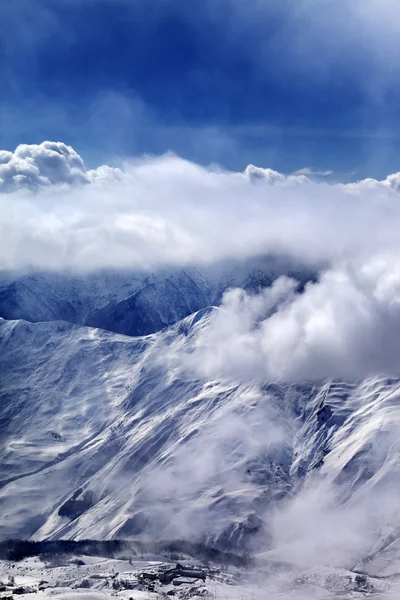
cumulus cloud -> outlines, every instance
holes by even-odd
[[[36,146],[19,146],[14,153],[3,152],[0,170],[3,192],[0,196],[1,269],[56,269],[92,270],[106,267],[142,269],[174,264],[179,265],[210,262],[228,258],[243,258],[266,253],[286,255],[314,266],[348,257],[400,249],[397,224],[400,214],[398,191],[399,174],[393,175],[382,181],[370,180],[348,185],[314,183],[304,175],[286,176],[271,170],[250,166],[242,173],[225,171],[218,168],[205,168],[172,155],[127,161],[118,168],[105,165],[93,170],[86,170],[82,159],[72,148],[60,143],[47,142]]]
[[[322,273],[318,282],[308,283],[302,293],[297,292],[298,282],[282,276],[269,288],[256,295],[249,294],[242,290],[236,289],[227,292],[218,311],[214,312],[202,334],[194,339],[192,352],[179,359],[185,368],[207,377],[219,376],[250,381],[288,381],[321,380],[328,378],[344,378],[348,380],[358,380],[378,373],[400,375],[400,254],[376,256],[361,262],[351,262],[329,269]]]
[[[33,190],[53,184],[81,184],[90,182],[82,159],[73,148],[63,143],[46,141],[38,145],[20,144],[14,152],[0,151],[0,192],[13,191],[20,188],[27,188]]]
[[[379,181],[373,178],[368,178],[363,180],[356,183],[351,183],[347,184],[347,188],[360,193],[364,190],[368,189],[375,190],[379,189],[386,190],[392,190],[396,192],[400,192],[400,173],[396,173],[388,176],[386,179]]]
[[[307,175],[311,173],[305,173],[297,172],[290,176],[286,176],[278,172],[268,168],[263,168],[254,166],[250,164],[246,168],[244,172],[245,177],[246,177],[253,183],[258,181],[262,181],[272,185],[276,183],[303,183],[307,182],[307,178],[301,175]]]

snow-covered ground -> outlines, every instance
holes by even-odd
[[[215,565],[202,566],[195,562],[190,563],[195,569],[199,569],[206,575],[204,580],[177,578],[171,583],[163,584],[157,578],[153,581],[147,578],[148,574],[158,575],[177,565],[160,557],[154,560],[144,559],[119,560],[85,556],[62,556],[55,559],[33,557],[16,563],[0,560],[0,579],[2,587],[0,598],[7,598],[13,593],[24,600],[104,600],[110,598],[131,600],[147,600],[172,597],[182,600],[205,598],[213,600],[287,600],[294,598],[304,600],[314,598],[319,600],[330,599],[347,599],[364,597],[395,599],[400,590],[395,581],[364,576],[342,569],[325,568],[305,570],[280,571],[268,569],[241,570],[230,567],[222,569]]]

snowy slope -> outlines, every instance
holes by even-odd
[[[0,315],[7,319],[23,319],[35,322],[40,321],[64,320],[83,325],[91,313],[112,302],[117,303],[143,287],[145,277],[141,274],[105,272],[82,276],[76,275],[52,273],[34,273],[21,275],[8,273],[1,276],[0,283]]]
[[[265,423],[261,423],[258,441],[249,440],[248,448],[239,448],[249,427],[271,413],[271,419],[279,418],[281,407],[260,402],[267,392],[216,382],[184,381],[162,360],[169,343],[183,343],[194,319],[189,317],[181,334],[182,323],[168,331],[145,338],[130,338],[93,329],[58,323],[1,322],[3,353],[2,445],[3,485],[0,498],[4,515],[2,537],[36,535],[40,537],[56,536],[102,538],[140,534],[144,529],[149,536],[218,535],[236,523],[236,530],[255,510],[254,506],[263,491],[258,481],[277,480],[286,490],[290,459],[282,448],[263,465],[257,462],[276,442],[276,432],[265,440]],[[217,459],[221,441],[221,422],[229,418],[232,423],[222,443],[230,452],[220,456],[221,464],[202,464],[203,460]],[[216,436],[214,441],[209,440],[208,455],[196,455],[205,435]],[[193,515],[200,517],[214,506],[213,521],[191,523]],[[247,474],[247,465],[252,459],[254,474]],[[193,325],[200,330],[206,314]],[[246,414],[244,432],[239,415]],[[187,451],[194,454],[188,461]]]
[[[0,413],[2,435],[0,452],[1,476],[0,504],[2,512],[1,537],[93,539],[120,538],[171,539],[201,539],[224,548],[258,550],[266,560],[290,562],[307,568],[318,563],[350,567],[373,563],[379,575],[378,557],[393,547],[392,564],[398,555],[394,545],[400,525],[397,508],[400,446],[399,425],[400,381],[379,378],[352,384],[333,382],[309,386],[251,385],[194,379],[184,376],[169,359],[174,350],[187,348],[193,336],[201,336],[212,309],[193,314],[170,328],[146,337],[133,338],[63,322],[39,323],[0,321],[2,390]]]

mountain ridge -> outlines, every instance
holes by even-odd
[[[232,287],[242,287],[254,292],[268,286],[282,274],[291,274],[300,281],[307,281],[314,276],[309,269],[279,257],[259,257],[251,260],[236,262],[230,261],[206,267],[174,268],[148,272],[102,271],[79,275],[68,273],[60,274],[51,272],[35,273],[3,273],[0,279],[0,316],[8,320],[22,319],[33,322],[63,320],[82,325],[89,325],[133,336],[150,334],[170,325],[203,308],[220,303],[223,293]]]
[[[397,529],[394,506],[381,503],[397,490],[395,462],[400,453],[396,433],[399,419],[392,416],[400,400],[399,379],[375,378],[359,383],[330,382],[301,385],[273,383],[256,385],[185,378],[172,367],[167,356],[177,347],[184,350],[192,336],[201,336],[213,311],[205,309],[153,335],[133,337],[63,322],[32,323],[0,320],[3,384],[0,415],[2,426],[1,458],[3,486],[0,495],[4,519],[0,537],[29,537],[33,539],[180,539],[197,540],[227,551],[266,551],[270,560],[311,561],[311,556],[299,557],[295,546],[309,536],[309,544],[321,543],[320,532],[308,531],[310,517],[328,524],[328,540],[336,528],[342,536],[347,529],[349,550],[339,560],[350,561],[352,552],[359,562],[371,554],[378,540]],[[366,540],[357,533],[378,506],[381,513]],[[333,537],[333,561],[342,542]],[[282,521],[293,523],[290,533]],[[388,519],[391,524],[386,534],[384,524]]]

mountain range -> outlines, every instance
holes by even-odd
[[[400,524],[397,514],[400,380],[377,377],[362,381],[330,381],[302,383],[250,382],[205,378],[183,369],[181,360],[205,334],[225,290],[237,285],[253,293],[271,284],[285,269],[283,261],[259,259],[244,264],[140,274],[107,272],[94,275],[45,274],[3,275],[0,288],[1,390],[0,417],[0,504],[3,515],[0,538],[60,539],[124,539],[200,541],[223,550],[257,553],[271,561],[310,565],[327,563],[348,568],[366,564],[374,575],[397,570]],[[294,267],[285,270],[303,283],[313,276]]]

